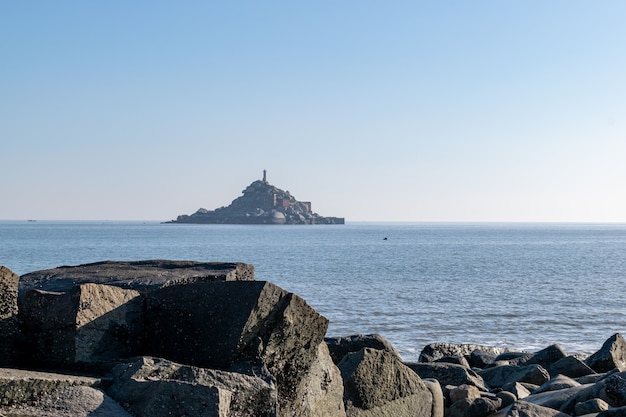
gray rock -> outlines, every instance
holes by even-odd
[[[522,383],[516,382],[510,382],[501,386],[502,390],[507,391],[514,394],[518,399],[523,399],[531,395],[531,392]]]
[[[518,399],[514,393],[507,391],[504,391],[504,390],[497,393],[496,396],[501,399],[502,403],[502,407],[506,407],[512,404],[516,401],[518,400]]]
[[[142,357],[130,363],[118,365],[111,374],[113,380],[107,392],[112,398],[125,405],[134,416],[182,415],[197,416],[227,415],[231,417],[244,417],[248,416],[273,417],[277,416],[277,395],[276,388],[272,380],[267,381],[260,378],[231,372],[207,369],[184,365],[158,358]]]
[[[270,283],[261,281],[230,281],[226,282],[198,282],[190,284],[166,287],[150,292],[146,297],[145,319],[149,330],[145,337],[147,354],[205,368],[245,371],[246,366],[251,369],[265,366],[276,379],[281,409],[289,409],[299,400],[297,386],[307,375],[318,354],[318,348],[328,327],[328,320],[320,315],[301,298]]]
[[[471,402],[475,399],[480,397],[480,392],[476,386],[464,384],[450,390],[449,394],[450,402],[453,403],[463,399],[467,399]]]
[[[534,364],[537,364],[541,366],[545,369],[549,369],[553,364],[564,358],[568,356],[561,346],[557,344],[554,344],[533,354],[527,358],[523,358],[518,365],[522,366]]]
[[[516,366],[507,365],[503,366],[498,366],[481,370],[478,372],[488,386],[492,388],[498,388],[509,382],[526,382],[538,385],[541,385],[549,380],[549,374],[544,368],[539,365]]]
[[[552,391],[570,388],[580,386],[581,384],[575,380],[566,376],[562,375],[557,375],[542,385],[533,392],[533,394],[537,394],[543,392]]]
[[[79,367],[89,364],[94,365],[136,355],[140,348],[142,320],[142,305],[137,291],[99,284],[82,284],[65,293],[31,290],[21,295],[19,299],[20,319],[22,326],[22,343],[21,350],[24,355],[23,361],[29,365],[60,366]]]
[[[391,343],[381,335],[377,334],[372,334],[366,335],[358,334],[342,337],[327,337],[324,339],[328,346],[333,361],[337,364],[341,361],[346,354],[359,351],[363,348],[367,347],[381,350],[385,350],[397,356],[401,361],[401,356]]]
[[[416,374],[398,360],[396,356],[386,351],[368,348],[364,348],[360,351],[346,355],[339,365],[344,383],[344,396],[347,416],[398,416],[409,415],[417,417],[431,417],[433,399],[430,391]]]
[[[506,414],[506,417],[569,417],[569,415],[548,407],[546,407],[520,400],[514,403]]]
[[[553,391],[548,391],[536,394],[532,394],[524,399],[525,402],[532,403],[538,405],[563,411],[570,415],[573,411],[573,403],[572,406],[571,412],[565,411],[561,408],[565,405],[569,403],[570,401],[575,402],[580,393],[583,393],[592,386],[585,386],[581,385],[581,386],[570,388]],[[588,397],[583,400],[589,399]]]
[[[241,263],[230,263],[159,260],[144,260],[142,261],[106,261],[74,266],[64,266],[52,269],[32,272],[20,277],[19,290],[20,294],[32,289],[59,292],[69,292],[76,284],[95,283],[137,290],[141,292],[170,285],[209,281],[254,280],[254,269],[252,265]]]
[[[620,408],[615,408],[600,412],[596,417],[626,417],[626,407],[618,407]]]
[[[428,363],[446,356],[466,356],[475,351],[480,351],[492,355],[497,355],[509,351],[508,349],[504,348],[485,346],[470,344],[433,343],[424,347],[421,352],[418,361]]]
[[[438,381],[434,379],[422,379],[423,382],[430,391],[432,395],[432,399],[433,401],[432,406],[431,417],[444,417],[445,411],[445,402],[443,392],[441,387]]]
[[[434,361],[434,363],[448,363],[457,364],[463,366],[470,369],[470,365],[468,361],[462,356],[445,356]]]
[[[487,391],[483,379],[475,372],[471,369],[459,365],[446,363],[425,363],[407,362],[404,364],[414,371],[423,379],[430,378],[438,380],[443,388],[448,385],[458,386],[464,384],[473,385],[482,391]]]
[[[551,365],[548,369],[551,376],[555,376],[561,374],[573,378],[578,378],[583,376],[590,375],[595,373],[595,371],[582,361],[574,356],[568,356],[561,359]]]
[[[599,373],[611,371],[616,368],[620,371],[626,371],[626,342],[620,333],[617,333],[607,339],[599,350],[585,360],[586,364],[595,371]]]
[[[452,404],[449,409],[448,417],[485,417],[494,413],[500,408],[502,401],[500,398],[490,398],[480,397],[474,399],[464,398]]]
[[[606,395],[606,399],[609,404],[614,407],[619,407],[626,406],[626,373],[622,373],[620,374],[614,374],[608,376],[600,382],[598,383],[604,385],[604,392]]]
[[[595,413],[599,413],[609,409],[609,405],[604,401],[598,398],[595,398],[590,400],[576,403],[574,411],[574,415],[579,416]]]
[[[17,318],[18,308],[17,297],[19,276],[6,267],[0,265],[0,336],[0,366],[9,366],[14,364],[16,358],[15,345],[15,338],[18,332],[18,325]]]

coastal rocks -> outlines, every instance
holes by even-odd
[[[446,363],[424,363],[406,362],[405,364],[423,379],[429,378],[438,380],[444,389],[447,386],[473,385],[482,391],[488,391],[482,378],[473,370],[462,365]]]
[[[483,362],[482,367],[488,363],[492,363],[498,355],[510,351],[505,348],[492,347],[470,344],[433,343],[424,347],[421,351],[418,362],[434,362],[439,359],[452,356],[465,357],[472,366],[476,366],[473,362],[472,357],[481,358]]]
[[[399,361],[396,356],[386,351],[368,348],[363,348],[358,352],[350,353],[345,356],[339,365],[344,383],[344,396],[346,407],[346,415],[350,417],[355,416],[398,416],[409,415],[417,417],[430,417],[432,412],[432,394],[419,377]]]
[[[524,382],[537,385],[541,385],[550,379],[550,375],[544,368],[539,365],[516,366],[508,365],[503,365],[490,368],[484,369],[479,372],[480,375],[489,387],[494,388],[501,387],[507,383],[514,382]]]
[[[139,292],[106,285],[94,284],[82,284],[65,293],[36,290],[28,291],[19,298],[20,320],[22,324],[21,351],[24,362],[46,366],[61,366],[78,367],[88,364],[92,365],[135,355],[139,351],[141,340],[142,316],[142,305],[138,298]]]
[[[19,292],[23,293],[31,289],[38,289],[47,291],[66,292],[70,290],[76,285],[83,283],[92,283],[101,284],[136,290],[141,292],[166,286],[196,282],[229,281],[249,281],[254,280],[254,268],[251,264],[239,263],[231,263],[158,260],[128,261],[106,261],[74,266],[64,266],[51,269],[32,272],[21,276],[19,280]]]
[[[270,283],[258,281],[235,281],[231,282],[196,283],[163,288],[148,294],[146,301],[146,321],[150,324],[146,333],[146,343],[149,348],[148,354],[202,367],[220,369],[236,369],[253,372],[260,368],[266,368],[276,380],[281,408],[290,409],[300,397],[297,388],[302,379],[307,375],[318,354],[318,346],[323,340],[329,321],[319,314],[295,294],[289,293]]]
[[[114,368],[111,374],[113,381],[106,391],[110,396],[128,409],[136,417],[146,417],[166,415],[213,416],[246,417],[244,416],[273,417],[277,416],[277,395],[276,388],[272,380],[267,381],[260,378],[236,373],[207,369],[184,365],[158,358],[142,357],[131,363],[121,364]]]
[[[626,342],[620,333],[616,333],[604,342],[600,350],[595,353],[585,361],[588,366],[598,373],[607,372],[615,368],[619,369],[621,371],[626,371]]]
[[[324,339],[329,348],[330,354],[334,362],[337,364],[341,361],[346,354],[359,351],[363,348],[367,347],[380,350],[384,350],[394,355],[401,360],[400,354],[390,342],[381,335],[377,334],[372,334],[366,335],[359,334],[342,337],[327,337]]]
[[[0,336],[0,366],[9,364],[14,360],[15,352],[15,341],[17,326],[17,318],[18,308],[17,297],[19,276],[4,266],[0,266]]]

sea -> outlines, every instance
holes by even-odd
[[[154,221],[0,221],[0,263],[20,275],[37,270],[108,260],[132,260],[161,259],[230,262],[244,262],[254,265],[257,280],[269,281],[302,297],[315,309],[330,320],[327,337],[379,333],[391,342],[406,361],[416,361],[424,345],[436,342],[469,343],[533,351],[558,343],[569,353],[588,354],[595,352],[612,334],[626,331],[626,224],[412,223],[347,223],[343,225],[295,225],[291,226],[162,224]]]

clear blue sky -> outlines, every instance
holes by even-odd
[[[626,2],[622,0],[435,1],[7,1],[0,1],[0,219],[170,220],[178,215],[227,205],[267,169],[269,182],[308,202],[319,215],[345,216],[348,221],[535,221],[626,222]]]

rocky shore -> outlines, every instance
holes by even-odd
[[[557,343],[536,352],[518,352],[496,347],[462,344],[434,343],[423,347],[418,362],[404,362],[392,344],[380,335],[347,335],[343,337],[327,337],[328,321],[298,296],[271,283],[254,279],[254,267],[247,264],[151,260],[135,262],[102,262],[33,272],[20,277],[4,266],[0,268],[0,416],[102,416],[115,417],[204,416],[235,417],[244,416],[363,417],[386,416],[445,417],[507,417],[626,416],[626,343],[619,333],[610,336],[596,353],[585,358],[566,353]]]

